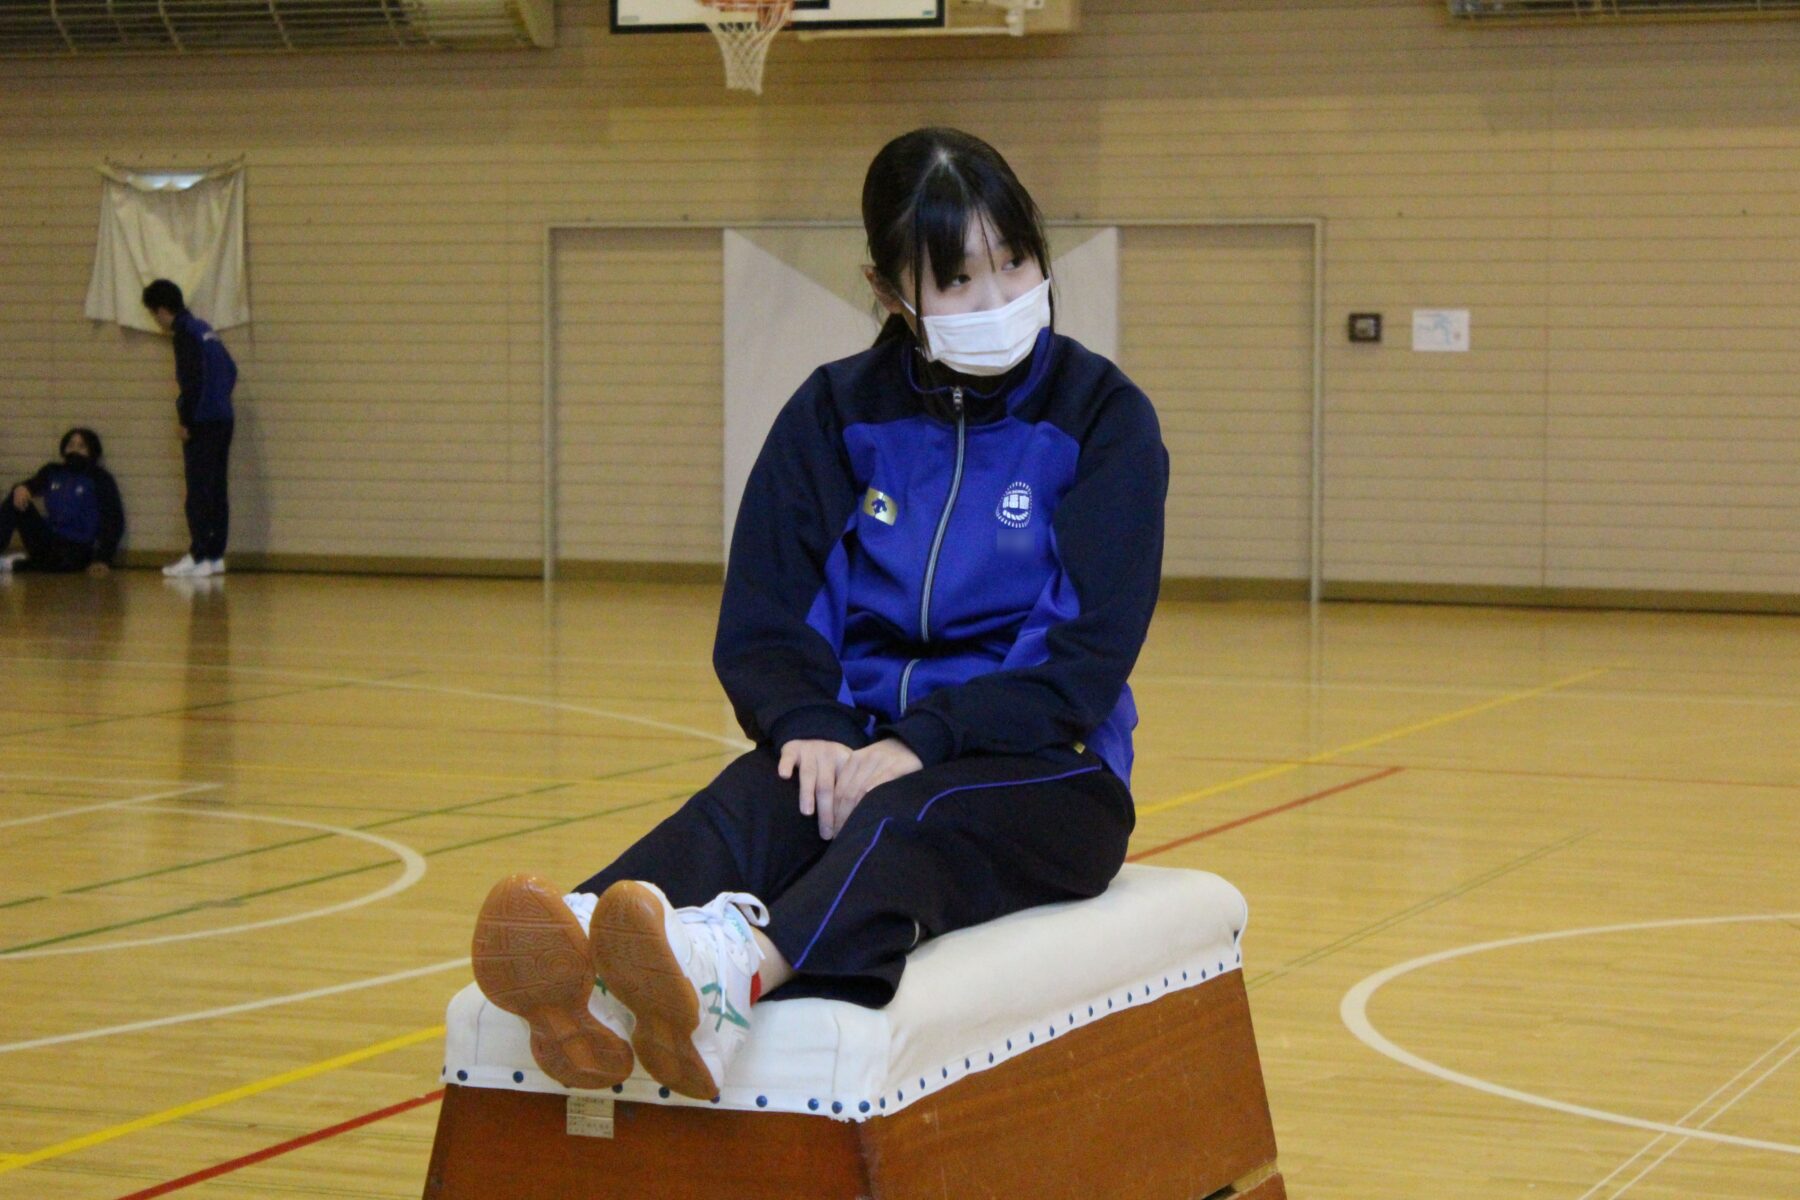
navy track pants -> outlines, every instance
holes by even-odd
[[[185,515],[190,533],[189,553],[196,562],[224,557],[229,535],[228,460],[234,429],[234,421],[199,422],[189,427],[189,436],[183,444],[184,474],[186,488]]]
[[[768,905],[772,917],[766,932],[797,972],[773,999],[818,995],[879,1008],[893,998],[910,949],[923,940],[1040,904],[1099,895],[1119,871],[1135,818],[1129,790],[1091,753],[1070,748],[1028,756],[966,756],[911,774],[870,791],[832,841],[820,838],[816,819],[799,813],[797,782],[779,778],[775,751],[759,748],[734,761],[714,781],[607,867],[574,890],[598,893],[622,878],[656,883],[676,906],[704,905],[722,891],[749,891]]]
[[[15,510],[9,489],[0,494],[0,553],[6,552],[16,529],[28,557],[14,569],[50,572],[73,572],[85,569],[93,559],[93,548],[62,537],[53,531],[45,517],[29,504],[24,511]]]

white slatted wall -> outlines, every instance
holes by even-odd
[[[1310,567],[1313,304],[1313,231],[1308,227],[1126,227],[1122,237],[1123,367],[1154,400],[1172,462],[1163,570],[1172,577],[1306,580]]]
[[[966,125],[1004,147],[1051,217],[1133,221],[1317,215],[1327,220],[1327,575],[1340,583],[1800,592],[1800,97],[1800,20],[1461,29],[1431,0],[1234,0],[1231,4],[1114,0],[1086,5],[1082,32],[1065,38],[780,42],[760,101],[723,91],[715,49],[705,37],[610,37],[603,7],[564,4],[553,52],[7,62],[0,101],[0,475],[24,474],[76,420],[102,426],[128,494],[134,548],[163,552],[181,544],[167,345],[90,328],[79,314],[92,252],[100,158],[173,166],[246,156],[255,331],[229,335],[245,366],[237,493],[238,551],[320,559],[535,564],[539,556],[542,241],[549,222],[681,220],[733,223],[853,217],[863,167],[882,138],[926,120]],[[692,562],[716,554],[683,487],[641,486],[625,530],[580,532],[563,553]],[[1244,534],[1241,495],[1195,512],[1204,534],[1178,547],[1182,570],[1287,576],[1291,537]],[[1475,316],[1472,354],[1416,356],[1403,343],[1415,307],[1469,307]],[[1163,342],[1155,320],[1127,339],[1138,376],[1170,380],[1217,348],[1204,339]],[[1281,422],[1210,432],[1249,460],[1293,458],[1292,427]],[[663,479],[707,469],[698,452],[621,424],[618,444],[670,448],[633,464]],[[1376,349],[1345,344],[1346,314],[1383,311],[1391,340]],[[1278,372],[1303,370],[1296,347],[1261,346]],[[1263,504],[1261,518],[1291,526],[1291,496]],[[1220,374],[1190,394],[1222,396],[1236,385]]]
[[[723,452],[721,359],[722,245],[718,230],[627,230],[561,230],[555,235],[558,558],[575,562],[719,563],[723,554],[719,515]]]

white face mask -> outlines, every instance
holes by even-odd
[[[974,376],[998,376],[1010,370],[1030,355],[1039,331],[1051,324],[1050,283],[1049,279],[1001,308],[960,314],[922,317],[927,360],[940,362],[961,373]],[[917,312],[902,300],[909,312]]]

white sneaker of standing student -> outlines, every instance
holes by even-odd
[[[182,577],[194,575],[197,571],[198,564],[191,554],[184,554],[182,558],[162,568],[162,574],[167,577]]]
[[[521,874],[502,879],[489,893],[478,917],[472,942],[472,968],[481,991],[496,1006],[523,1018],[531,1028],[531,1053],[541,1069],[568,1088],[604,1089],[623,1081],[633,1069],[630,1014],[597,983],[587,924],[597,898],[582,894],[559,895],[557,889],[542,878]]]
[[[217,576],[226,574],[226,563],[224,557],[220,557],[205,561],[205,565],[209,568],[206,573],[212,575]]]
[[[608,888],[597,905],[590,934],[597,971],[637,1020],[630,1039],[638,1061],[651,1076],[672,1090],[697,1099],[718,1097],[731,1062],[749,1036],[752,983],[763,957],[750,928],[768,924],[768,910],[754,895],[724,892],[704,906],[676,909],[657,886],[639,881],[621,881]]]
[[[27,554],[23,552],[9,552],[0,555],[0,575],[9,575],[13,572],[14,564],[27,559]]]

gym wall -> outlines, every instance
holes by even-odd
[[[168,344],[89,324],[80,313],[93,251],[100,158],[178,167],[246,156],[254,326],[227,334],[242,366],[233,556],[243,563],[534,572],[542,550],[540,434],[545,228],[549,223],[854,219],[862,169],[884,139],[922,121],[964,125],[1003,148],[1051,216],[1121,224],[1124,363],[1160,403],[1177,465],[1170,574],[1290,588],[1304,573],[1312,264],[1304,231],[1135,230],[1132,222],[1314,216],[1325,220],[1326,575],[1334,595],[1611,599],[1792,608],[1800,574],[1800,142],[1800,22],[1757,20],[1464,29],[1431,0],[1087,0],[1078,35],[1039,38],[834,40],[777,44],[760,100],[726,92],[709,38],[608,36],[604,5],[561,5],[554,51],[5,61],[0,99],[0,474],[23,475],[71,422],[100,427],[130,504],[132,551],[149,558],[182,545]],[[595,463],[607,502],[565,516],[639,561],[716,564],[719,450],[716,234],[577,234],[598,275],[591,295],[557,294],[585,309],[595,368],[565,429],[564,471]],[[1471,309],[1472,352],[1412,353],[1413,308]],[[1386,342],[1350,346],[1343,329],[1350,311],[1383,312]]]

